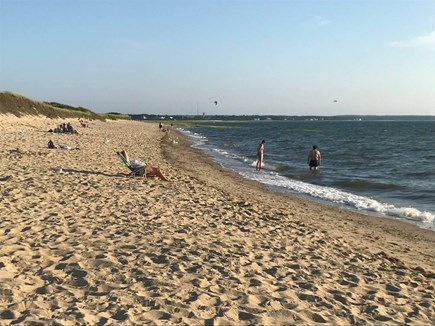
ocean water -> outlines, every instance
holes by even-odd
[[[231,122],[208,121],[193,124],[179,129],[193,140],[193,146],[202,150],[221,165],[231,169],[248,179],[252,179],[279,190],[340,206],[363,213],[401,220],[415,224],[422,228],[435,230],[435,126],[435,121],[265,121]],[[317,172],[310,171],[307,165],[307,155],[313,144],[317,145],[322,155],[322,163]],[[262,138],[266,140],[264,169],[259,172],[255,170],[256,158],[256,149]]]

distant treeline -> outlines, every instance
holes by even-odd
[[[190,115],[168,115],[146,114],[130,114],[131,120],[208,120],[221,120],[228,121],[232,120],[243,121],[250,121],[254,120],[265,121],[295,120],[302,121],[330,121],[347,120],[370,121],[384,121],[388,120],[397,121],[426,121],[428,120],[435,121],[435,115],[430,116],[430,115],[419,116],[411,115],[348,115],[326,116],[298,116],[276,115],[212,115],[208,116]]]

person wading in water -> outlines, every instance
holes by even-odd
[[[258,158],[256,166],[256,170],[259,171],[261,170],[262,165],[264,161],[264,147],[266,142],[265,140],[261,140],[263,141],[258,145],[257,152],[257,156]]]
[[[310,168],[310,170],[315,171],[316,171],[318,166],[320,166],[321,160],[321,155],[319,149],[318,151],[316,144],[315,146],[314,144],[312,149],[308,154],[308,162],[307,162]]]

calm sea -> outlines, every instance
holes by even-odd
[[[261,121],[239,122],[213,122],[209,121],[184,127],[181,131],[193,138],[194,146],[203,150],[216,161],[222,165],[235,171],[246,178],[258,181],[271,187],[302,196],[338,205],[367,214],[372,214],[407,221],[426,229],[435,230],[435,121]],[[313,144],[317,145],[322,155],[322,164],[317,172],[310,172],[307,163],[307,155]],[[262,138],[266,140],[264,170],[259,172],[255,171],[256,149]]]

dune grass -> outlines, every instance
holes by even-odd
[[[0,92],[0,114],[11,114],[19,117],[29,115],[34,115],[45,116],[49,118],[82,118],[88,120],[108,120],[106,119],[115,120],[124,119],[129,120],[131,119],[129,115],[112,112],[110,113],[96,113],[86,108],[80,107],[75,107],[68,105],[55,102],[42,102],[33,100],[25,97],[25,96],[9,91]]]

